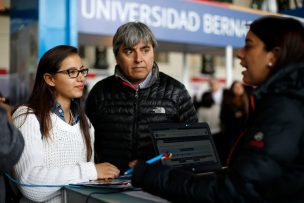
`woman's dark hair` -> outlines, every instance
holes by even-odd
[[[255,34],[265,45],[265,50],[270,51],[277,47],[280,48],[279,55],[278,59],[274,65],[277,68],[283,67],[295,64],[299,64],[304,63],[304,50],[303,52],[304,44],[304,28],[303,24],[299,21],[293,18],[284,17],[276,16],[264,16],[254,21],[250,25],[249,30]]]
[[[55,89],[47,84],[44,79],[44,73],[54,74],[59,70],[63,60],[72,55],[78,54],[77,48],[71,46],[65,45],[59,45],[47,51],[42,57],[39,62],[37,69],[35,81],[33,89],[29,99],[25,105],[29,107],[33,112],[36,116],[40,124],[40,130],[42,134],[43,138],[49,138],[49,132],[52,127],[50,115],[51,109],[55,103]],[[86,144],[87,152],[87,160],[90,160],[92,153],[92,149],[90,136],[89,131],[89,124],[87,119],[79,101],[79,102],[74,102],[77,104],[77,108],[80,114],[79,118],[80,126]],[[27,114],[31,112],[28,110]]]

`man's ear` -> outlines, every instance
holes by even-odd
[[[52,75],[48,73],[45,73],[43,77],[47,85],[48,84],[50,86],[55,86],[55,84],[54,79]]]

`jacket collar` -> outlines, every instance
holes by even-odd
[[[274,74],[260,86],[255,90],[253,94],[256,100],[259,100],[264,96],[269,93],[295,95],[293,96],[301,97],[304,101],[304,64],[298,64],[300,65],[295,65],[286,67],[279,70]]]
[[[121,70],[119,65],[116,65],[115,68],[115,72],[114,74],[116,78],[122,81],[122,83],[126,85],[131,87],[131,88],[136,90],[139,89],[143,89],[151,87],[156,81],[158,79],[159,75],[159,70],[158,65],[154,62],[153,66],[150,72],[144,81],[140,83],[138,88],[134,87],[131,82],[127,79]]]

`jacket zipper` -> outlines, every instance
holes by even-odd
[[[137,88],[135,92],[134,98],[135,96],[134,107],[134,117],[133,126],[132,143],[132,158],[137,157],[137,150],[136,146],[137,146],[138,139],[136,135],[137,135],[137,130],[138,130],[137,128],[138,124],[137,126],[138,118],[138,103],[139,93],[139,89]]]

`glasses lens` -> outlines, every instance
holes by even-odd
[[[67,70],[68,73],[71,78],[74,78],[78,76],[78,70]]]
[[[88,74],[88,69],[82,69],[84,70],[80,70],[80,71],[85,78]]]
[[[79,75],[80,72],[85,78],[88,74],[88,69],[76,70],[77,69],[72,69],[70,70],[66,70],[66,71],[68,74],[70,78],[77,78]]]

